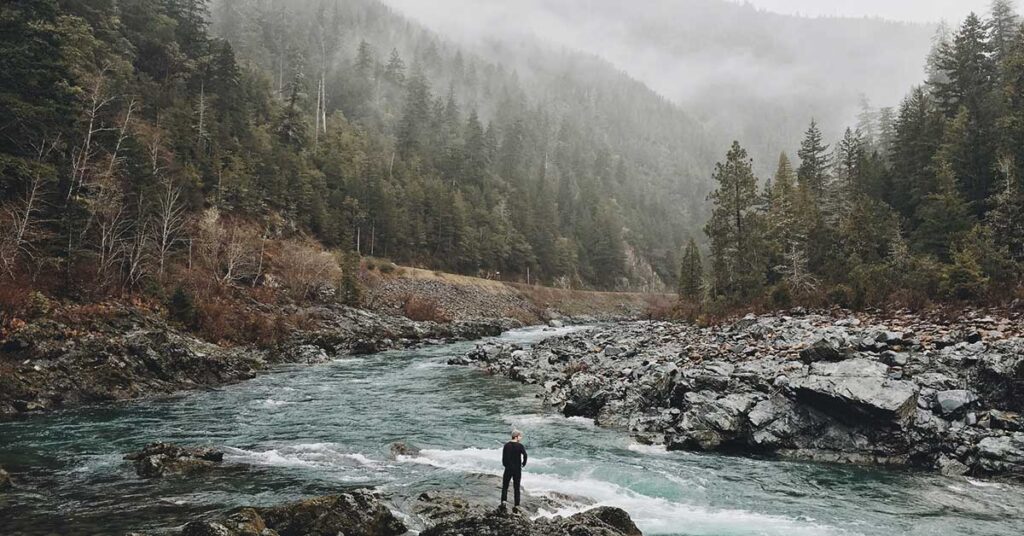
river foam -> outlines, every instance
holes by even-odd
[[[735,509],[716,509],[701,505],[683,503],[641,493],[603,478],[599,468],[580,469],[571,474],[555,474],[544,469],[570,467],[573,461],[563,458],[530,458],[523,486],[530,493],[541,496],[578,497],[584,499],[558,510],[541,512],[543,516],[569,515],[600,505],[615,506],[627,510],[645,534],[678,534],[715,536],[732,535],[822,536],[856,534],[826,526],[811,519],[801,519],[757,513]],[[400,456],[398,461],[427,465],[446,470],[491,475],[501,475],[500,467],[494,461],[500,459],[501,449],[467,448],[455,450],[424,449],[416,456]],[[686,484],[685,480],[679,479],[680,486]],[[540,471],[528,471],[532,468]]]

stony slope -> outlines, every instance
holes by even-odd
[[[1024,392],[1024,313],[1020,309],[1001,315],[969,314],[953,320],[907,315],[883,318],[848,314],[751,315],[732,324],[708,328],[660,322],[633,322],[550,339],[526,351],[513,346],[482,346],[454,364],[475,364],[525,382],[543,385],[548,400],[567,415],[594,417],[599,424],[626,428],[641,440],[675,449],[771,455],[832,462],[937,468],[947,474],[1024,476]]]

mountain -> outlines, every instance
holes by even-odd
[[[749,4],[717,0],[647,0],[626,3],[613,0],[584,0],[504,2],[499,0],[443,0],[427,4],[413,0],[385,0],[426,24],[486,51],[494,41],[543,43],[595,54],[649,86],[699,120],[722,154],[732,140],[739,140],[750,149],[761,176],[767,176],[780,151],[795,146],[812,118],[817,120],[829,140],[837,140],[845,127],[856,120],[863,97],[876,106],[896,107],[908,87],[921,82],[925,59],[937,30],[935,25],[902,23],[873,18],[812,18],[778,14],[760,10]]]

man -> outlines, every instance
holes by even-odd
[[[521,444],[522,432],[514,430],[511,436],[511,440],[505,444],[503,448],[502,461],[504,469],[501,498],[501,508],[504,509],[507,501],[507,495],[510,479],[514,484],[514,498],[515,510],[517,511],[520,504],[520,488],[522,473],[522,468],[527,464],[527,453],[525,447]]]

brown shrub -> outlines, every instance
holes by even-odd
[[[332,254],[324,251],[318,246],[311,242],[296,242],[288,241],[281,245],[279,262],[275,262],[275,270],[280,276],[283,286],[294,299],[306,299],[314,297],[319,289],[333,287],[341,277],[341,268]]]
[[[644,315],[649,320],[668,320],[675,317],[675,309],[677,301],[665,295],[653,295],[646,298],[645,310]]]
[[[236,317],[233,308],[224,301],[216,299],[209,301],[203,301],[197,304],[197,317],[200,335],[207,340],[218,344],[238,341],[238,331],[232,319]]]
[[[448,323],[450,320],[437,302],[431,299],[408,294],[402,301],[402,309],[403,315],[412,320],[419,321],[430,321],[442,323]]]
[[[29,290],[27,285],[22,284],[18,281],[5,278],[0,285],[0,335],[4,334],[20,325],[29,305]]]

